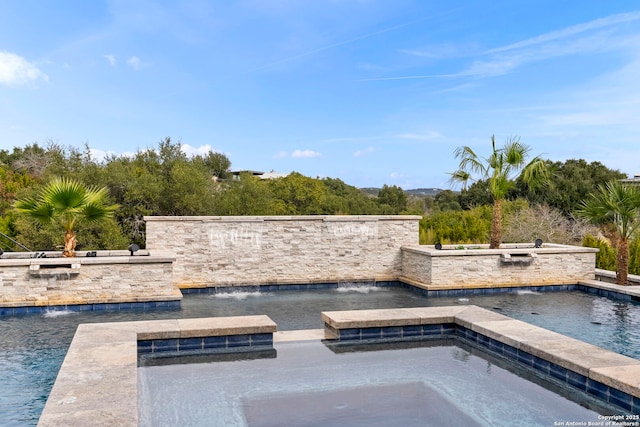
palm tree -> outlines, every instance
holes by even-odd
[[[14,205],[17,212],[24,214],[39,223],[44,225],[54,223],[60,224],[65,232],[63,256],[68,257],[75,257],[75,249],[77,242],[74,230],[78,222],[82,221],[92,223],[100,222],[110,218],[118,206],[105,204],[108,194],[106,186],[102,188],[86,187],[73,179],[57,178],[49,182],[43,189],[37,199],[27,198],[16,201]]]
[[[617,251],[616,284],[621,285],[627,285],[629,261],[629,241],[640,225],[640,187],[629,185],[625,185],[619,181],[612,181],[604,185],[599,185],[597,194],[591,194],[589,198],[581,203],[577,213],[592,222],[597,223],[609,222],[614,225],[618,240]]]
[[[518,138],[509,138],[502,148],[496,148],[495,138],[493,135],[491,139],[492,151],[489,157],[481,158],[468,146],[458,147],[455,152],[455,157],[460,159],[459,168],[456,172],[451,173],[451,182],[460,182],[465,189],[469,181],[478,180],[485,180],[488,185],[488,190],[493,201],[493,211],[490,238],[490,248],[495,249],[500,247],[502,222],[501,217],[501,202],[506,196],[508,191],[514,187],[517,175],[521,170],[521,178],[531,190],[538,186],[547,184],[549,180],[546,162],[538,156],[526,163],[530,149],[527,145],[521,144]]]

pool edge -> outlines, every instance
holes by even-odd
[[[140,339],[165,339],[170,340],[197,335],[219,336],[231,334],[272,333],[275,342],[315,339],[320,335],[318,330],[278,333],[276,325],[266,316],[236,316],[232,318],[208,318],[187,322],[178,319],[151,321],[82,324],[78,328],[38,423],[40,427],[69,425],[118,426],[134,426],[138,425],[137,368]],[[404,322],[410,325],[453,325],[464,329],[491,350],[493,341],[501,343],[503,351],[522,351],[522,361],[516,356],[517,361],[532,366],[541,359],[565,369],[565,378],[586,383],[584,387],[595,387],[598,382],[631,396],[634,405],[640,403],[640,361],[502,315],[476,306],[456,306],[329,312],[323,313],[323,320],[339,328],[341,320],[353,330],[361,320],[365,328],[383,328],[391,322],[394,335]],[[456,333],[456,329],[440,327],[440,333]],[[584,359],[585,354],[591,354],[591,359]],[[389,339],[402,338],[390,334]],[[562,347],[564,342],[573,345]],[[336,321],[331,317],[342,317]]]

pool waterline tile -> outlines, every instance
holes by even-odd
[[[426,297],[458,297],[507,293],[518,291],[547,292],[581,291],[592,295],[603,296],[613,300],[640,302],[640,291],[616,287],[610,283],[593,280],[585,280],[575,284],[567,284],[536,286],[504,286],[493,288],[486,287],[478,288],[424,289],[407,282],[403,282],[401,278],[397,280],[355,280],[348,285],[361,285],[380,287],[398,287]],[[0,307],[0,316],[10,316],[30,314],[40,314],[47,311],[58,310],[109,312],[124,310],[147,310],[180,309],[182,300],[173,298],[168,300],[150,301],[136,301],[80,304],[66,305],[22,306],[8,306]],[[266,292],[300,290],[334,289],[339,288],[342,283],[313,283],[242,285],[190,288],[186,287],[180,289],[181,295],[194,294],[211,294],[235,292]]]
[[[429,325],[433,338],[454,337],[483,348],[487,352],[504,357],[543,374],[557,379],[569,386],[598,397],[626,411],[636,408],[633,403],[640,397],[640,388],[634,378],[640,378],[640,361],[605,350],[520,321],[512,321],[507,316],[498,315],[501,320],[486,321],[487,318],[495,318],[496,313],[476,307],[468,309],[474,313],[471,317],[463,312],[456,315],[455,334],[444,333],[451,330],[450,324],[443,324],[442,333],[438,335],[433,325]],[[340,335],[340,321],[334,322],[330,314],[323,313],[323,318],[331,323],[331,327],[338,330],[337,336],[341,341],[360,340],[362,334],[351,333],[348,338]],[[358,326],[357,313],[352,312],[349,317],[349,326]],[[519,346],[539,350],[535,356]],[[507,325],[508,336],[503,336],[499,331]],[[542,351],[545,345],[551,345],[551,352]],[[362,310],[363,319],[369,320],[366,310]],[[491,337],[470,329],[471,328],[489,333]],[[576,367],[580,372],[574,371],[566,367]],[[514,334],[520,325],[523,330]],[[589,357],[584,357],[585,351],[589,352]],[[546,359],[544,355],[550,355],[551,359]],[[577,346],[577,350],[572,350],[572,346]],[[519,342],[523,339],[530,339],[525,342]],[[479,320],[476,324],[471,318]],[[564,339],[548,339],[560,337]],[[561,348],[564,341],[565,349]],[[603,374],[606,370],[610,375]],[[556,363],[568,366],[563,367]]]

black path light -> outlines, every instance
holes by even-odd
[[[138,251],[139,250],[139,246],[137,244],[133,243],[129,245],[128,249],[130,252],[130,256],[134,256],[134,253]]]

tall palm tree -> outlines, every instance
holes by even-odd
[[[90,223],[95,223],[103,221],[111,217],[118,206],[105,204],[108,194],[106,186],[102,188],[86,187],[73,179],[57,178],[50,181],[42,190],[37,198],[27,198],[16,201],[14,205],[17,212],[24,214],[39,223],[44,225],[54,223],[60,224],[65,231],[63,257],[75,257],[75,249],[77,242],[74,230],[78,222],[82,221]]]
[[[538,186],[548,183],[548,173],[545,160],[537,156],[526,164],[526,160],[530,150],[528,146],[520,143],[519,138],[509,138],[502,148],[496,148],[495,137],[491,136],[492,151],[488,158],[479,157],[469,146],[458,147],[455,152],[455,157],[460,159],[459,168],[456,172],[451,173],[451,182],[460,182],[465,189],[469,181],[478,180],[486,180],[489,192],[493,201],[493,211],[490,238],[490,248],[495,249],[500,247],[502,227],[501,214],[501,202],[506,196],[509,190],[515,186],[515,180],[520,172],[522,180],[532,189]]]
[[[609,222],[614,224],[618,240],[617,249],[616,284],[627,285],[629,262],[629,241],[640,225],[640,187],[632,185],[626,185],[619,181],[612,181],[604,185],[598,186],[598,192],[582,202],[577,212],[581,216],[595,223]]]

